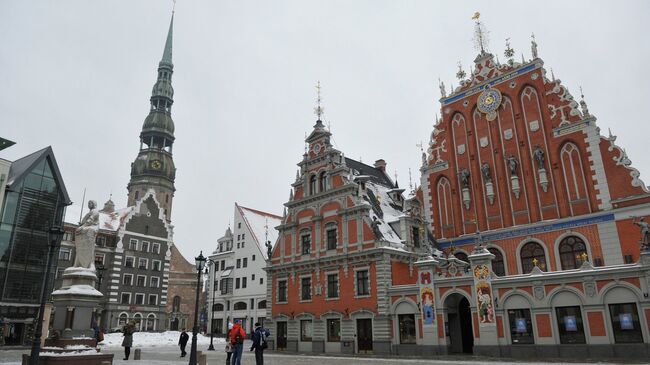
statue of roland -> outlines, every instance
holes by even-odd
[[[99,215],[96,202],[91,199],[88,203],[89,212],[85,215],[76,231],[75,242],[75,261],[72,267],[80,267],[94,270],[94,256],[95,240],[99,226]]]

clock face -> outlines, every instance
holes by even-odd
[[[159,169],[163,166],[162,165],[161,161],[157,160],[152,160],[150,163],[151,168],[155,169]]]
[[[497,90],[492,88],[488,88],[481,93],[478,99],[478,103],[477,107],[479,111],[486,114],[487,120],[491,121],[495,119],[497,115],[496,114],[497,109],[500,105],[502,100],[502,94]]]

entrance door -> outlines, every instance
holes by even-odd
[[[458,307],[459,313],[459,317],[461,325],[462,349],[463,353],[473,353],[473,335],[471,309],[470,311],[469,301],[464,297],[460,302]]]
[[[287,322],[276,322],[277,328],[277,350],[286,350],[287,346]]]
[[[171,322],[170,329],[173,331],[178,331],[179,329],[179,320],[178,318],[174,318]]]
[[[367,353],[372,352],[373,348],[372,335],[372,319],[357,319],[357,344],[359,353]]]
[[[447,323],[446,330],[449,341],[449,353],[473,353],[473,335],[471,311],[468,300],[463,296],[459,294],[453,294],[445,300],[445,306],[447,310]]]

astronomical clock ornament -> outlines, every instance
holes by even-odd
[[[502,101],[502,96],[500,92],[496,89],[492,88],[487,88],[479,95],[477,107],[479,111],[485,114],[488,121],[492,121],[496,119],[497,114],[496,112]]]

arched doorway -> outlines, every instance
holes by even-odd
[[[455,292],[445,299],[444,305],[447,312],[446,335],[448,338],[448,349],[449,353],[473,353],[473,337],[472,318],[470,306],[468,299],[464,296]]]

